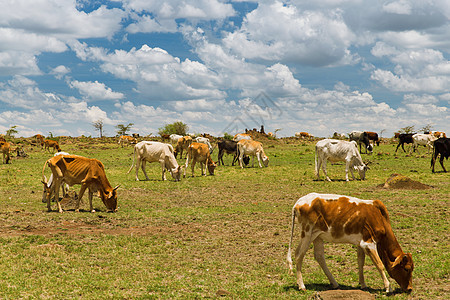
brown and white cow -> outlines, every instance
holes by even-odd
[[[179,138],[177,142],[177,144],[174,151],[175,159],[178,155],[179,152],[180,154],[180,158],[182,158],[183,151],[188,149],[189,146],[192,142],[193,141],[192,137],[188,136],[184,136],[180,138]],[[187,153],[186,151],[186,155],[187,157]]]
[[[131,136],[123,135],[119,137],[118,145],[119,143],[123,148],[124,144],[128,145],[129,144],[136,144],[137,142],[136,138],[135,138]]]
[[[52,149],[57,152],[61,152],[61,149],[57,141],[46,139],[45,141],[44,139],[45,150],[48,150],[50,153],[50,148],[54,148]]]
[[[181,166],[179,166],[174,155],[174,151],[172,145],[159,142],[147,141],[141,141],[134,146],[134,155],[133,162],[127,174],[131,171],[136,160],[136,181],[139,181],[138,174],[139,167],[140,167],[142,163],[142,170],[147,180],[150,180],[145,170],[146,162],[152,163],[153,162],[159,162],[161,166],[162,170],[162,181],[166,180],[165,172],[166,168],[171,174],[175,181],[179,181],[181,173]]]
[[[53,192],[59,213],[63,213],[59,200],[59,192],[61,183],[65,183],[71,186],[77,184],[81,184],[77,203],[74,211],[79,211],[80,202],[86,189],[88,189],[90,212],[96,212],[93,208],[92,201],[93,193],[98,191],[101,199],[109,211],[117,211],[117,193],[116,191],[119,186],[112,188],[106,176],[103,164],[98,160],[75,155],[59,155],[53,157],[46,161],[43,168],[43,178],[42,182],[48,193],[47,200],[47,209],[51,211],[50,199]],[[45,166],[49,166],[52,172],[54,182],[52,188],[48,188],[48,184],[44,175]]]
[[[252,168],[254,165],[254,160],[255,156],[257,157],[260,169],[261,167],[262,169],[261,160],[266,168],[267,167],[269,163],[269,158],[265,155],[262,144],[261,142],[250,140],[240,140],[237,144],[237,150],[239,159],[239,163],[242,169],[243,167],[244,169],[244,163],[243,159],[245,155],[252,156]]]
[[[1,161],[5,164],[7,164],[11,161],[10,152],[11,150],[10,143],[5,141],[1,141],[0,144],[0,152],[2,152],[2,156],[3,160]]]
[[[445,132],[435,131],[430,132],[437,138],[446,138],[446,134]]]
[[[380,139],[377,133],[375,132],[366,131],[369,141],[374,141],[374,143],[378,146],[379,146],[380,140]]]
[[[313,135],[312,135],[307,132],[296,132],[295,135],[296,138],[300,138],[310,140],[313,138]]]
[[[208,170],[210,175],[214,175],[214,169],[216,168],[216,164],[212,160],[208,145],[202,143],[194,142],[187,148],[187,157],[185,165],[183,177],[187,176],[186,175],[186,170],[190,162],[191,163],[192,177],[194,177],[194,168],[196,163],[199,162],[201,167],[201,174],[206,177],[206,169],[204,172],[204,163]]]
[[[380,274],[382,278],[386,292],[391,292],[390,283],[384,272],[385,268],[388,273],[400,286],[402,290],[408,292],[412,292],[412,274],[414,266],[411,254],[403,252],[392,230],[387,210],[383,203],[378,200],[363,200],[352,197],[339,195],[311,193],[300,198],[292,208],[292,224],[287,261],[291,274],[293,269],[291,250],[296,218],[301,230],[301,240],[295,252],[295,256],[297,276],[297,282],[299,289],[306,290],[303,280],[301,269],[304,257],[312,242],[314,246],[314,257],[317,261],[328,278],[333,288],[337,288],[338,284],[327,267],[324,254],[324,242],[339,243],[348,243],[357,246],[359,278],[359,283],[362,289],[367,288],[364,278],[363,269],[366,253],[370,257]]]

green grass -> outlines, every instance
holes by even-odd
[[[99,141],[87,138],[81,141],[60,142],[64,151],[98,159],[103,162],[111,185],[121,184],[119,191],[119,212],[109,214],[99,198],[94,197],[95,214],[87,212],[88,204],[85,198],[82,212],[67,211],[62,214],[46,211],[46,204],[42,203],[42,167],[51,154],[28,146],[24,149],[30,156],[25,159],[14,159],[11,165],[0,165],[0,291],[3,298],[122,298],[171,299],[213,298],[221,293],[233,298],[282,299],[306,299],[318,292],[329,289],[328,281],[309,250],[304,261],[303,273],[308,292],[297,290],[295,277],[288,275],[285,259],[290,233],[291,209],[297,199],[311,191],[344,194],[366,199],[381,199],[388,208],[393,229],[404,251],[412,253],[415,265],[413,294],[409,295],[398,293],[388,297],[394,299],[448,298],[449,274],[449,227],[448,214],[450,187],[450,175],[445,173],[431,173],[429,156],[407,156],[402,152],[394,156],[395,144],[387,144],[375,149],[374,155],[363,155],[363,159],[372,161],[366,180],[345,182],[344,164],[328,165],[328,172],[333,182],[317,181],[314,172],[314,144],[289,140],[265,142],[265,150],[271,161],[268,169],[231,167],[231,156],[225,159],[226,166],[217,167],[215,176],[201,177],[199,166],[195,171],[197,176],[192,178],[189,171],[181,182],[162,181],[159,164],[146,164],[150,181],[134,181],[134,170],[126,174],[132,162],[132,147],[121,148],[112,140]],[[325,249],[328,267],[344,289],[358,288],[356,249],[349,245],[327,245]],[[434,187],[427,190],[391,190],[378,187],[393,173],[399,173]],[[371,293],[384,298],[382,279],[368,258],[364,273]],[[398,288],[397,284],[391,279],[392,287]],[[140,179],[145,178],[139,170]]]

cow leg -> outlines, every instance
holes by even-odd
[[[242,152],[243,153],[239,153],[239,159],[238,157],[239,161],[239,164],[242,169],[244,164],[243,161],[243,159],[244,153]]]
[[[162,174],[162,181],[165,181],[166,180],[165,171],[166,170],[165,165],[165,161],[163,161],[161,162]]]
[[[93,195],[93,193],[90,188],[88,192],[89,199],[90,211],[91,213],[95,213],[95,209],[94,211],[92,201]]]
[[[306,288],[303,281],[302,274],[301,270],[304,257],[306,253],[309,248],[311,236],[308,232],[305,237],[301,239],[301,240],[295,252],[296,267],[297,275],[297,283],[300,290],[306,291]]]
[[[260,169],[261,167],[262,169],[261,160],[261,153],[257,153],[257,156],[256,154],[258,161]]]
[[[361,289],[367,289],[367,286],[365,282],[363,271],[363,269],[365,261],[365,254],[364,249],[358,246],[357,258],[358,264],[359,278],[359,282]]]
[[[324,159],[322,163],[322,169],[326,178],[326,180],[331,182],[331,179],[328,177],[326,168],[327,164],[327,159]]]
[[[388,293],[392,292],[389,281],[384,271],[384,266],[380,258],[374,245],[370,244],[364,248],[365,252],[368,254],[381,276],[384,284],[385,291]]]
[[[442,155],[441,153],[440,160],[439,161],[445,173],[446,172],[447,172],[445,168],[443,163],[444,159],[443,153]],[[434,170],[434,166],[433,164],[433,168]]]
[[[79,212],[79,208],[81,201],[82,198],[87,187],[87,184],[86,183],[82,183],[81,186],[79,193],[78,199],[76,203],[75,211],[78,212]]]
[[[202,176],[206,176],[206,162],[205,164],[201,162],[201,164],[200,162]]]
[[[194,168],[196,163],[196,159],[193,159],[191,163],[191,169],[192,177],[194,177]],[[203,173],[203,168],[202,170],[202,175]]]
[[[59,197],[59,193],[60,187],[62,183],[62,179],[60,178],[56,178],[54,182],[55,184],[53,188],[54,189],[55,201],[57,204],[58,212],[60,213],[64,212],[63,211],[60,204]],[[49,198],[48,201],[50,201]]]
[[[149,178],[146,172],[146,162],[144,158],[141,162],[141,168],[145,176],[146,180],[149,180]]]
[[[337,288],[339,286],[338,284],[332,275],[327,266],[325,261],[324,250],[324,244],[322,239],[321,238],[317,238],[313,241],[314,245],[314,257],[321,267],[325,274],[328,278],[333,288]]]

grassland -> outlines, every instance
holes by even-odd
[[[394,156],[395,144],[383,144],[371,155],[363,155],[363,159],[372,161],[366,180],[345,182],[344,164],[329,165],[329,174],[333,182],[317,181],[314,175],[314,143],[291,140],[265,141],[265,152],[271,158],[268,169],[231,167],[231,157],[226,157],[226,166],[217,167],[215,176],[189,176],[180,182],[160,180],[160,167],[156,164],[146,165],[150,180],[135,182],[133,174],[125,174],[132,162],[132,147],[121,148],[111,139],[79,139],[61,141],[61,148],[67,152],[100,159],[105,164],[107,176],[113,186],[120,184],[118,213],[108,213],[99,198],[94,198],[95,213],[89,213],[87,201],[83,205],[84,211],[77,213],[70,210],[63,213],[47,212],[45,204],[41,202],[42,192],[41,176],[43,164],[52,155],[35,147],[24,146],[29,158],[14,159],[10,165],[0,165],[0,298],[59,298],[108,299],[112,298],[185,299],[221,297],[263,299],[306,299],[321,291],[329,289],[329,282],[309,251],[305,259],[303,270],[307,292],[298,291],[294,277],[288,275],[285,259],[288,246],[292,206],[299,197],[313,191],[351,195],[364,199],[381,199],[389,210],[393,229],[404,251],[412,253],[415,264],[413,294],[395,293],[388,296],[383,291],[381,278],[370,261],[366,260],[365,274],[370,293],[392,299],[449,299],[449,216],[450,175],[446,173],[431,173],[429,155],[407,156],[402,152]],[[343,289],[358,289],[356,249],[349,245],[327,245],[325,249],[328,266]],[[400,189],[387,189],[379,187],[393,173],[399,173],[434,187],[426,190]],[[393,288],[399,286],[391,279]]]

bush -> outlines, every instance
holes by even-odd
[[[165,126],[158,129],[158,133],[159,135],[168,134],[176,134],[185,136],[186,135],[189,128],[188,125],[180,121],[177,121],[177,122],[170,124],[166,124]]]

